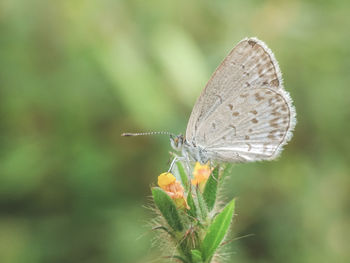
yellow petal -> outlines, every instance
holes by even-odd
[[[203,165],[198,162],[196,162],[193,173],[194,177],[195,178],[191,181],[193,185],[196,185],[201,183],[205,183],[209,177],[212,171],[212,170],[209,165],[209,163]]]
[[[158,176],[158,185],[162,188],[163,188],[175,182],[176,180],[176,178],[171,173],[167,172],[163,173]]]

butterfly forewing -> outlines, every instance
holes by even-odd
[[[290,139],[292,130],[295,124],[295,112],[288,94],[283,88],[281,74],[277,62],[272,53],[263,42],[254,38],[241,41],[229,54],[216,70],[198,99],[191,114],[186,133],[186,138],[189,142],[206,149],[213,159],[224,161],[251,161],[275,158],[285,143]]]

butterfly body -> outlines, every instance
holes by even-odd
[[[197,146],[194,142],[190,142],[186,140],[184,136],[180,134],[181,135],[175,136],[171,136],[170,138],[171,144],[174,150],[181,152],[183,157],[187,160],[191,161],[200,162],[201,164],[205,164],[206,163],[210,160],[220,160],[220,156],[214,151],[209,151],[202,146],[198,145]],[[244,160],[237,154],[236,153],[236,158],[235,162],[239,162]],[[234,158],[234,155],[230,157]]]

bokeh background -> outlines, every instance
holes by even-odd
[[[152,233],[147,225],[153,214],[143,206],[149,205],[150,186],[156,182],[157,175],[168,168],[170,145],[166,136],[120,138],[121,132],[153,131],[164,130],[183,134],[194,102],[215,68],[238,41],[247,36],[256,36],[266,42],[276,55],[284,75],[285,85],[295,102],[298,118],[294,137],[278,161],[235,165],[226,186],[226,198],[237,197],[238,203],[232,237],[250,236],[230,243],[231,262],[349,262],[350,224],[350,4],[348,0],[271,1],[245,0],[238,1],[182,0],[173,1],[111,0],[87,1],[1,0],[0,5],[0,263],[65,262],[122,262],[161,262],[158,251],[151,246]]]

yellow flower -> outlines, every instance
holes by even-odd
[[[185,198],[184,197],[184,189],[181,184],[177,181],[174,175],[168,172],[164,173],[163,173],[158,176],[158,183],[159,187],[163,189],[174,201],[177,207],[179,208],[183,208],[190,209]]]
[[[208,163],[203,165],[198,162],[196,162],[195,167],[193,173],[194,179],[191,180],[192,184],[195,185],[204,185],[208,179],[213,169],[209,167],[209,161]]]

